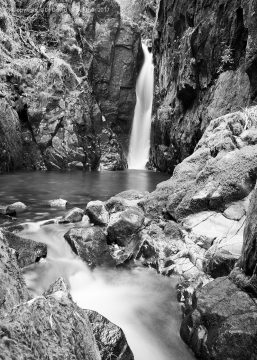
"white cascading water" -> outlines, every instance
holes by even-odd
[[[136,88],[137,99],[130,142],[128,160],[128,169],[144,169],[149,158],[150,143],[151,121],[152,111],[153,95],[154,73],[154,69],[152,55],[148,50],[147,46],[143,43],[144,63],[138,78]]]
[[[192,356],[180,338],[178,330],[180,319],[178,304],[176,299],[175,280],[157,275],[155,271],[139,268],[129,270],[101,268],[91,271],[83,261],[72,252],[70,247],[63,237],[68,230],[76,225],[54,225],[42,226],[43,222],[26,224],[24,230],[20,235],[37,241],[46,243],[48,247],[48,254],[46,259],[24,269],[24,274],[28,287],[34,296],[41,295],[60,275],[69,283],[73,299],[80,307],[97,311],[121,327],[124,331],[130,346],[134,354],[135,360],[193,360]]]

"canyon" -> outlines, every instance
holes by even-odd
[[[257,63],[256,24],[257,0],[142,0],[135,2],[108,0],[0,0],[0,168],[2,185],[0,213],[0,240],[1,246],[0,269],[0,346],[3,359],[58,358],[91,359],[150,360],[150,356],[191,360],[193,356],[185,344],[192,350],[196,358],[207,360],[257,360],[257,247],[256,243],[257,163],[257,128],[256,79]],[[176,336],[176,330],[169,334],[177,341],[166,340],[165,333],[158,328],[166,329],[167,318],[173,326],[180,320],[170,317],[167,303],[158,302],[163,317],[152,309],[157,331],[146,335],[152,345],[149,352],[134,352],[135,340],[122,321],[118,327],[104,317],[94,309],[82,310],[90,305],[90,296],[81,290],[83,281],[101,285],[103,291],[110,288],[118,296],[112,282],[116,276],[121,282],[139,282],[135,293],[142,299],[140,287],[147,281],[155,310],[156,302],[151,280],[163,295],[163,301],[167,302],[168,281],[177,282],[169,291],[177,296],[182,312],[180,335],[185,345]],[[154,65],[153,109],[148,124],[151,130],[147,168],[167,174],[143,170],[134,173],[128,157],[132,122],[144,117],[144,111],[137,112],[140,78],[150,50]],[[138,311],[144,325],[149,322],[145,299]],[[151,87],[146,80],[140,94],[148,94]],[[132,271],[137,268],[155,272],[154,276]],[[143,152],[139,145],[133,155],[134,160]],[[131,273],[123,280],[120,269]],[[158,331],[166,341],[159,345]],[[169,311],[178,312],[173,301]],[[39,171],[18,174],[16,170]],[[100,170],[97,174],[81,171]],[[138,134],[137,145],[144,138]],[[17,174],[17,188],[12,173]],[[50,188],[54,184],[54,195]]]

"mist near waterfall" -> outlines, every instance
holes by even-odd
[[[152,107],[153,100],[154,68],[152,55],[145,44],[143,44],[144,59],[144,63],[138,78],[136,88],[137,99],[134,116],[129,148],[128,163],[128,169],[144,169],[149,158],[150,142]]]

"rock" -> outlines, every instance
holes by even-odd
[[[66,200],[62,199],[54,199],[56,200],[52,200],[48,201],[48,203],[50,207],[59,208],[66,208],[66,207],[68,203]]]
[[[1,356],[3,360],[23,358],[21,359],[48,358],[63,359],[67,360],[73,358],[80,360],[84,359],[93,360],[101,360],[100,354],[95,341],[90,323],[84,311],[82,310],[73,302],[63,281],[59,280],[56,285],[52,286],[52,291],[48,291],[45,296],[39,296],[27,302],[23,302],[20,306],[16,307],[1,321],[0,328],[2,335],[0,342]]]
[[[116,134],[112,130],[108,129],[103,129],[100,138],[100,143],[101,155],[99,163],[99,171],[114,171],[123,170],[127,168],[127,161],[121,145],[118,141]]]
[[[84,214],[84,211],[82,209],[78,208],[73,208],[64,215],[58,222],[61,223],[74,223],[81,222],[83,218]]]
[[[99,266],[112,266],[115,264],[110,254],[110,251],[106,241],[106,236],[103,231],[100,227],[94,226],[96,227],[80,228],[73,228],[68,231],[64,236],[64,237],[71,247],[74,253],[78,255],[92,268]]]
[[[0,205],[0,215],[7,216],[16,216],[16,211],[12,209],[9,209],[8,206]]]
[[[80,161],[74,161],[70,163],[68,163],[68,167],[69,169],[82,170],[84,169],[84,166],[82,162]]]
[[[101,355],[101,359],[108,359],[113,360],[117,359],[124,360],[134,360],[133,354],[126,340],[126,338],[123,332],[119,327],[112,323],[107,319],[94,311],[86,310],[86,313],[92,326],[94,336],[96,340]]]
[[[235,204],[233,205],[232,205],[225,210],[223,214],[225,217],[229,219],[238,221],[242,219],[243,216],[245,216],[246,212],[244,207],[240,204]]]
[[[165,224],[164,231],[165,235],[168,236],[173,239],[177,239],[181,240],[183,239],[183,235],[182,228],[180,225],[173,221],[169,221]]]
[[[9,204],[7,208],[7,212],[13,213],[12,212],[18,213],[23,212],[27,209],[27,207],[24,203],[20,202],[16,202],[10,205]]]
[[[144,221],[144,216],[142,212],[136,208],[131,208],[124,211],[116,213],[111,215],[109,223],[107,229],[108,239],[108,243],[115,243],[121,246],[125,246],[129,244],[133,239],[137,237],[139,232],[142,228]]]
[[[125,191],[124,191],[115,195],[115,197],[119,197],[124,199],[127,200],[140,200],[144,198],[145,196],[149,194],[150,193],[146,191],[142,192],[137,190],[127,190]]]
[[[10,249],[7,242],[5,238],[5,234],[0,229],[0,250],[1,248],[0,257],[0,316],[4,315],[17,305],[23,302],[28,300],[29,296],[25,283],[17,263],[17,259],[12,249]]]
[[[11,232],[2,230],[2,233],[8,244],[10,248],[14,249],[16,251],[17,259],[18,263],[21,268],[25,267],[39,261],[42,258],[46,258],[47,254],[47,245],[43,243],[34,241],[29,239],[23,238]]]
[[[193,350],[197,357],[209,360],[216,360],[237,359],[241,360],[250,359],[255,359],[257,356],[257,345],[256,341],[257,331],[257,322],[256,299],[252,299],[249,295],[241,290],[227,278],[219,278],[209,283],[195,293],[191,312],[183,320],[180,333],[183,339]]]
[[[242,267],[246,275],[251,276],[257,274],[256,268],[257,260],[257,248],[256,244],[257,224],[256,226],[257,218],[257,189],[255,188],[251,199],[249,208],[246,220],[246,223],[244,233],[244,239],[242,251],[241,262]]]
[[[155,73],[157,88],[155,96],[154,117],[152,128],[151,150],[150,154],[151,162],[158,170],[173,172],[175,166],[193,153],[195,147],[212,119],[243,109],[248,106],[255,103],[256,94],[255,71],[256,54],[255,47],[256,17],[254,16],[256,9],[256,3],[252,0],[238,4],[227,0],[220,0],[203,5],[200,1],[186,0],[171,4],[168,0],[163,0],[157,11],[157,18],[153,35],[153,50],[155,65]],[[234,146],[233,141],[229,141],[226,146]],[[208,27],[211,22],[213,25],[210,32]]]
[[[101,201],[90,201],[87,205],[85,212],[88,216],[93,224],[103,226],[107,225],[109,220],[109,215],[107,211],[103,202]]]
[[[230,253],[230,252],[226,250],[221,248],[216,248],[218,247],[214,245],[206,252],[205,257],[203,263],[203,268],[206,273],[212,277],[215,278],[229,275],[233,268],[239,257]]]

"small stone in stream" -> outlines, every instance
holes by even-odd
[[[61,218],[58,222],[61,223],[72,223],[81,222],[83,218],[84,214],[84,211],[82,209],[78,208],[73,208]]]
[[[27,208],[27,207],[24,203],[20,202],[16,202],[12,204],[7,207],[7,211],[10,212],[20,213],[25,211]]]
[[[101,315],[94,311],[89,310],[85,310],[85,314],[86,313],[92,326],[94,336],[96,340],[102,359],[108,359],[112,360],[116,359],[123,360],[134,360],[133,354],[128,344],[125,336],[122,330],[117,326]]]
[[[89,216],[90,220],[93,224],[103,226],[107,225],[109,220],[109,216],[108,212],[105,207],[104,203],[101,201],[90,201],[87,205],[85,213]]]
[[[50,207],[59,208],[66,208],[68,202],[66,200],[59,198],[60,199],[49,200],[48,203]]]
[[[135,208],[130,208],[126,210],[112,215],[111,216],[110,221],[107,229],[108,239],[108,243],[115,243],[121,246],[125,246],[129,244],[138,234],[142,227],[144,223],[144,215],[139,209]]]
[[[23,238],[11,232],[2,230],[2,233],[8,244],[10,248],[14,249],[16,252],[18,264],[22,268],[29,265],[33,264],[43,258],[47,257],[47,245],[45,244],[28,239]]]
[[[101,228],[102,227],[95,226],[93,227],[87,227],[73,228],[68,231],[64,236],[64,237],[71,247],[74,253],[78,255],[92,268],[99,266],[114,266],[115,262],[111,256],[109,248],[106,241],[106,236]]]

